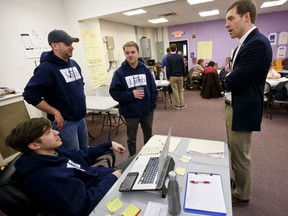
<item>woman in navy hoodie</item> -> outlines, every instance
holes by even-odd
[[[24,177],[26,186],[34,201],[48,207],[54,211],[57,215],[66,216],[86,216],[91,212],[121,175],[121,170],[117,170],[113,168],[101,167],[91,167],[95,160],[111,148],[116,151],[122,153],[126,150],[122,145],[112,141],[107,141],[102,144],[98,144],[93,147],[80,150],[62,147],[62,142],[58,131],[52,129],[50,121],[45,118],[34,118],[20,124],[12,130],[5,140],[6,144],[14,149],[23,153],[15,164],[16,171]]]

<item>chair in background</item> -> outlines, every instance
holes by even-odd
[[[286,110],[287,114],[288,112],[288,82],[285,82],[285,85],[283,86],[284,90],[284,96],[283,94],[282,96],[283,92],[281,92],[281,98],[277,98],[279,97],[278,94],[280,93],[276,92],[280,90],[279,88],[277,91],[277,86],[274,88],[276,89],[269,91],[271,92],[269,96],[270,97],[268,101],[269,102],[267,107],[266,109],[270,115],[270,120],[272,120],[272,118],[273,112],[281,110]],[[277,85],[281,85],[281,82],[278,84]]]
[[[200,85],[202,78],[203,77],[198,78],[200,77],[193,77],[193,75],[191,79],[192,83],[192,89],[199,90],[201,90],[201,83]]]
[[[160,98],[163,103],[164,101],[164,109],[166,109],[166,104],[169,99],[171,104],[172,102],[172,96],[171,98],[172,90],[170,85],[168,86],[161,86],[157,87],[158,93],[158,98]]]
[[[31,216],[56,216],[56,214],[47,207],[37,202],[37,200],[33,200],[28,192],[25,187],[25,180],[17,173],[14,165],[16,161],[17,161],[21,154],[20,152],[10,163],[9,161],[8,165],[0,172],[0,210],[7,215],[10,216],[28,215]],[[115,167],[116,157],[114,151],[110,150],[100,157],[96,159],[94,166],[99,165],[109,167]]]

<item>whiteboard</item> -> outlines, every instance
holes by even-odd
[[[20,39],[27,59],[39,59],[43,51],[50,51],[51,49],[48,43],[48,37],[49,31],[48,31],[44,29],[37,29],[21,28],[17,28],[17,31]]]

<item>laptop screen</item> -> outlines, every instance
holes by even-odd
[[[158,183],[160,178],[166,162],[168,154],[169,154],[170,141],[171,137],[171,133],[172,127],[170,127],[170,129],[164,145],[160,155],[159,161],[159,165],[158,170],[157,179],[156,183]]]

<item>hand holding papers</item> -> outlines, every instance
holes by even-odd
[[[196,139],[190,139],[188,147],[187,152],[194,153],[198,153],[206,155],[213,157],[220,158],[224,158],[224,142],[219,141],[215,141]]]
[[[184,200],[184,211],[189,212],[201,214],[214,215],[226,215],[226,209],[223,192],[222,184],[220,175],[216,174],[206,174],[188,173],[187,178],[185,195]]]

